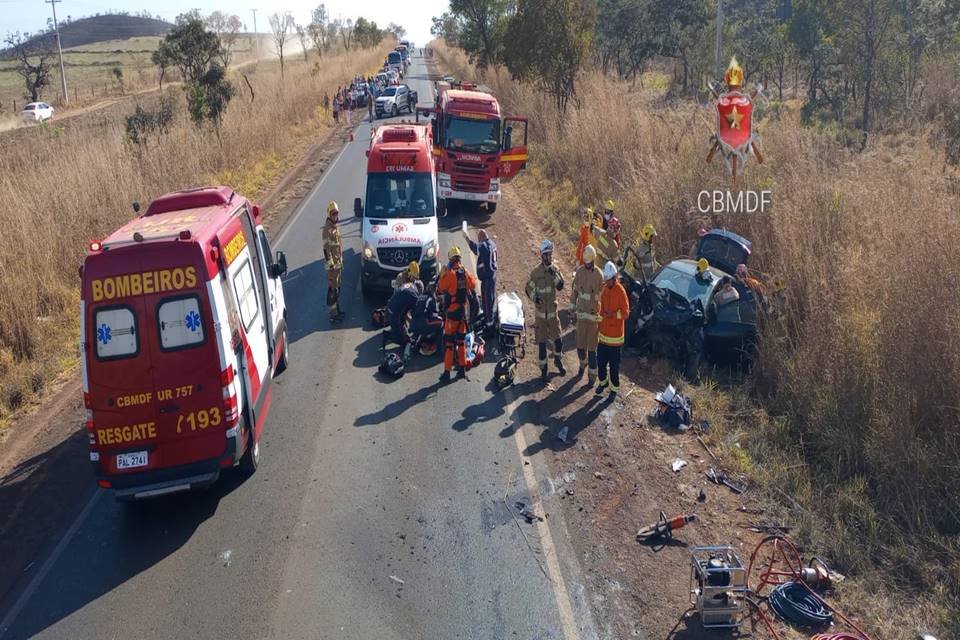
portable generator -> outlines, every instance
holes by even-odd
[[[731,546],[697,546],[692,548],[690,585],[691,601],[699,614],[702,627],[706,629],[730,629],[739,627],[744,608],[747,589],[745,568]]]

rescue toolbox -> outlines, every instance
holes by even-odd
[[[259,441],[270,405],[272,378],[286,367],[288,356],[286,313],[281,276],[287,272],[284,253],[272,254],[258,206],[224,186],[172,192],[153,201],[145,211],[103,240],[92,242],[81,270],[80,344],[83,390],[90,459],[100,487],[113,489],[118,499],[139,499],[212,484],[223,469],[239,465],[247,474],[255,471],[259,461]]]

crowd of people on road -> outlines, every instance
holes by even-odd
[[[323,96],[323,109],[332,109],[332,115],[335,123],[339,123],[342,117],[346,124],[352,124],[352,111],[360,108],[367,107],[368,113],[372,118],[374,101],[382,93],[388,82],[385,77],[375,76],[365,77],[361,75],[357,75],[348,86],[339,86],[334,94],[332,101],[328,95]]]

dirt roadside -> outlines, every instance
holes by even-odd
[[[95,488],[89,466],[83,420],[81,384],[78,370],[71,370],[62,376],[31,409],[0,432],[0,513],[4,513],[0,528],[0,556],[5,559],[0,565],[0,613],[9,607],[13,588],[32,571],[36,571],[61,534],[84,506]],[[261,202],[265,217],[265,226],[274,234],[279,231],[349,138],[349,131],[341,126],[330,130],[322,139],[304,148],[301,160],[269,187]]]

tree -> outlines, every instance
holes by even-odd
[[[432,18],[431,35],[437,38],[441,38],[450,46],[459,46],[459,23],[456,17],[448,11],[440,16]]]
[[[355,21],[353,38],[357,45],[363,48],[370,48],[376,46],[382,39],[384,35],[375,22],[369,21],[362,17],[360,17]]]
[[[392,22],[387,25],[386,32],[394,35],[397,40],[402,40],[406,34],[406,30],[403,26]]]
[[[308,53],[309,49],[308,42],[309,38],[305,27],[295,23],[294,28],[301,46],[302,51],[305,61],[308,61]]]
[[[199,126],[205,121],[212,121],[217,128],[218,132],[223,113],[234,94],[234,88],[225,76],[225,68],[220,64],[221,54],[220,43],[216,34],[207,30],[198,12],[192,11],[178,17],[175,26],[164,38],[152,56],[154,63],[161,68],[161,83],[164,69],[171,66],[179,69],[183,80],[191,118]]]
[[[295,24],[294,18],[288,10],[282,14],[277,13],[272,14],[269,18],[269,22],[273,39],[279,58],[281,69],[281,75],[283,78],[285,61],[284,58],[284,47],[288,41]]]
[[[242,22],[238,16],[234,15],[230,15],[220,11],[215,11],[210,14],[206,20],[206,25],[217,37],[220,48],[220,53],[219,57],[221,65],[225,68],[229,68],[232,57],[232,52],[237,40],[239,33],[243,27]]]
[[[148,139],[156,134],[165,133],[174,116],[175,108],[175,102],[170,95],[162,95],[156,111],[147,111],[139,104],[137,104],[134,114],[125,117],[127,139],[139,148],[148,149]]]
[[[44,88],[49,85],[51,66],[49,61],[52,55],[51,51],[45,48],[36,48],[32,46],[26,35],[17,32],[6,36],[5,42],[16,61],[16,72],[23,79],[25,90],[25,96],[32,102],[39,101]]]
[[[195,83],[206,74],[214,60],[219,59],[221,55],[219,40],[213,32],[207,30],[198,13],[194,11],[177,17],[174,28],[164,38],[152,56],[152,61],[159,67],[177,67],[184,82]]]
[[[213,122],[219,135],[219,129],[223,115],[229,102],[235,94],[235,89],[225,76],[225,70],[217,64],[213,64],[199,80],[188,87],[188,106],[192,120],[198,124],[206,120]]]
[[[823,72],[828,60],[832,54],[833,26],[828,18],[825,5],[826,0],[801,0],[794,5],[794,13],[789,25],[788,33],[789,39],[796,52],[798,62],[806,67],[807,98],[803,111],[804,118],[808,120],[818,103],[820,92],[827,96],[823,81]]]
[[[518,0],[516,14],[510,19],[506,34],[505,62],[508,69],[517,79],[533,81],[553,96],[559,110],[564,110],[569,99],[575,95],[575,79],[589,54],[596,22],[595,6],[588,0]]]
[[[345,50],[349,51],[351,49],[353,37],[353,20],[348,18],[344,21],[337,21],[339,27],[339,31]]]
[[[330,39],[329,16],[324,4],[320,4],[311,11],[311,21],[307,26],[307,30],[319,57],[330,47]]]
[[[861,152],[866,148],[869,133],[874,85],[878,72],[878,66],[883,49],[890,43],[893,24],[897,15],[896,0],[842,0],[835,4],[839,32],[851,45],[855,57],[851,59],[859,69],[859,82],[862,87]]]
[[[121,95],[125,94],[124,93],[124,78],[122,68],[118,66],[112,68],[111,72],[120,89]]]
[[[705,41],[705,30],[710,21],[710,12],[704,0],[676,0],[672,2],[661,2],[657,0],[647,0],[644,7],[645,24],[653,44],[652,50],[662,56],[679,60],[683,68],[682,90],[686,92],[689,86],[689,80],[696,47]]]
[[[459,25],[459,44],[481,69],[500,61],[503,44],[503,35],[506,28],[510,3],[508,0],[450,0],[450,13],[457,18]]]

